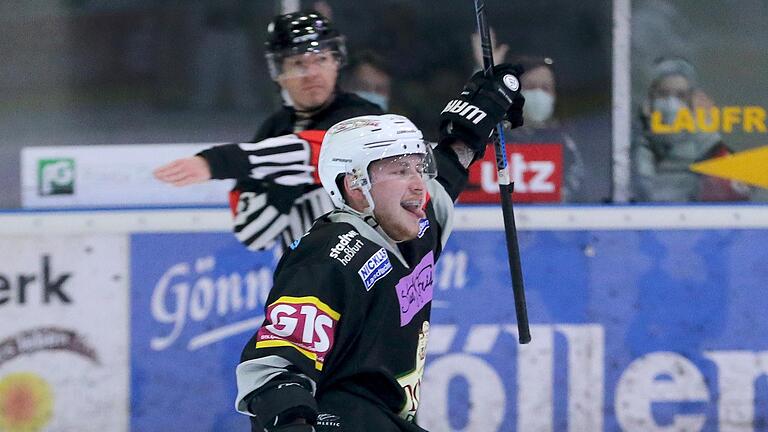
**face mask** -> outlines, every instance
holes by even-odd
[[[522,90],[521,93],[525,99],[525,103],[523,109],[524,120],[531,123],[543,123],[550,119],[553,112],[555,99],[553,95],[541,89],[534,89],[530,90]]]
[[[664,123],[669,124],[673,123],[681,109],[687,106],[682,100],[673,96],[654,99],[652,104],[653,110],[661,112]]]
[[[356,94],[362,98],[367,100],[379,106],[384,111],[388,111],[388,97],[381,94],[368,91],[357,91]]]

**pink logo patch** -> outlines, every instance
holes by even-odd
[[[420,310],[433,299],[433,284],[434,256],[431,250],[413,270],[410,274],[400,279],[396,286],[397,293],[400,306],[400,319],[401,327],[407,325]]]

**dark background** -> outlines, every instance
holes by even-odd
[[[280,104],[275,85],[269,78],[263,56],[266,25],[279,10],[279,1],[244,1],[39,0],[20,2],[0,2],[0,135],[0,208],[19,207],[19,151],[24,146],[197,142],[236,142],[249,140],[262,119]],[[499,43],[510,44],[510,55],[544,55],[554,58],[558,91],[556,115],[571,128],[588,167],[586,199],[597,203],[610,197],[611,171],[611,4],[608,0],[516,2],[488,0],[489,22],[496,31]],[[412,117],[430,139],[435,137],[437,114],[474,71],[469,35],[475,30],[474,8],[471,1],[386,1],[367,3],[329,0],[337,27],[347,36],[350,54],[362,49],[376,50],[391,65],[394,81],[391,111]],[[203,49],[204,35],[221,22],[211,18],[221,9],[235,12],[236,19],[226,24],[242,45],[223,44],[217,49]],[[216,86],[216,96],[200,107],[198,83],[207,79]],[[214,65],[218,75],[206,78],[199,65]],[[250,103],[240,103],[235,95],[245,85]]]

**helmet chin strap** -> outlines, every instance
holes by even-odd
[[[361,190],[368,204],[368,205],[363,211],[359,211],[351,207],[345,202],[342,210],[357,216],[378,232],[384,239],[395,247],[397,244],[403,242],[394,239],[387,233],[376,219],[373,213],[375,206],[374,201],[370,192],[370,186],[358,186]]]
[[[368,205],[361,211],[358,210],[352,207],[345,201],[343,205],[342,210],[346,211],[355,215],[365,220],[370,219],[376,220],[375,219],[373,212],[375,205],[372,196],[371,196],[369,188],[365,187],[359,187],[361,190],[366,201]],[[378,222],[375,223],[378,225]]]
[[[343,205],[342,210],[355,215],[360,218],[373,228],[378,230],[386,239],[394,241],[380,228],[380,224],[376,219],[373,213],[375,206],[374,201],[370,192],[370,186],[357,186],[361,191],[368,205],[361,211],[357,210],[352,207],[345,201]]]

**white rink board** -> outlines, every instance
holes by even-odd
[[[35,147],[23,148],[21,156],[21,169],[22,207],[27,208],[116,207],[121,206],[154,205],[207,204],[226,205],[229,191],[234,183],[230,180],[212,181],[180,188],[165,184],[155,179],[151,173],[158,167],[179,158],[191,156],[217,143],[191,144],[151,144]]]
[[[41,411],[28,429],[9,428],[15,430],[85,431],[124,431],[128,429],[129,390],[129,309],[128,241],[126,235],[70,235],[66,236],[27,236],[3,237],[0,252],[0,370],[0,399],[14,392],[36,389],[42,394],[33,408]],[[50,404],[53,413],[45,416],[43,406]]]
[[[768,227],[768,205],[700,205],[678,206],[622,205],[618,206],[519,206],[515,208],[516,227],[520,230],[563,230],[692,229],[725,228],[743,229]],[[8,235],[44,233],[54,234],[91,233],[168,232],[207,232],[230,231],[232,218],[229,210],[222,208],[208,208],[186,209],[170,208],[164,209],[49,211],[29,211],[0,213],[0,236]],[[460,231],[475,230],[504,230],[501,208],[493,206],[457,206],[454,218],[454,229]]]

